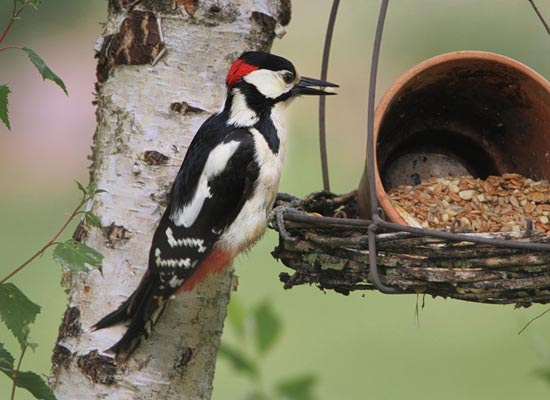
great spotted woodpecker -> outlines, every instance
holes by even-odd
[[[171,190],[168,205],[155,232],[150,250],[147,270],[136,290],[120,307],[96,323],[93,328],[98,330],[121,322],[130,321],[127,330],[121,339],[108,350],[124,359],[133,353],[143,338],[147,338],[171,296],[191,290],[209,274],[219,272],[229,265],[237,255],[251,247],[265,231],[269,214],[276,198],[285,153],[286,133],[283,117],[284,108],[298,95],[318,95],[333,94],[325,88],[339,86],[332,83],[299,76],[292,63],[281,57],[262,52],[245,52],[233,63],[226,78],[227,96],[223,109],[206,120],[200,128],[191,143]]]

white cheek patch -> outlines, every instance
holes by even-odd
[[[274,99],[289,91],[292,87],[286,85],[279,74],[274,71],[263,69],[259,69],[250,73],[244,77],[245,81],[255,86],[257,90],[265,96]]]
[[[240,143],[236,141],[229,142],[220,144],[212,150],[208,157],[191,201],[184,206],[173,211],[170,218],[176,226],[183,226],[187,228],[193,225],[201,211],[206,199],[213,197],[207,182],[224,171],[230,158],[234,155]]]

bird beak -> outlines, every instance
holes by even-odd
[[[339,87],[339,85],[325,81],[305,77],[301,77],[300,81],[296,85],[292,90],[294,95],[333,95],[337,93],[331,88]],[[318,87],[320,88],[313,88]]]

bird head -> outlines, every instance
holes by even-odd
[[[284,58],[264,52],[254,51],[243,53],[232,65],[226,78],[226,84],[229,92],[238,89],[244,93],[248,100],[263,101],[270,103],[276,103],[289,100],[299,95],[325,95],[336,94],[328,88],[339,87],[336,84],[306,77],[300,77],[292,63]]]

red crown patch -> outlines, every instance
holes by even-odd
[[[258,67],[247,63],[241,59],[237,59],[232,65],[227,75],[226,80],[226,84],[228,88],[229,88],[241,81],[243,77],[253,71],[258,69]]]

